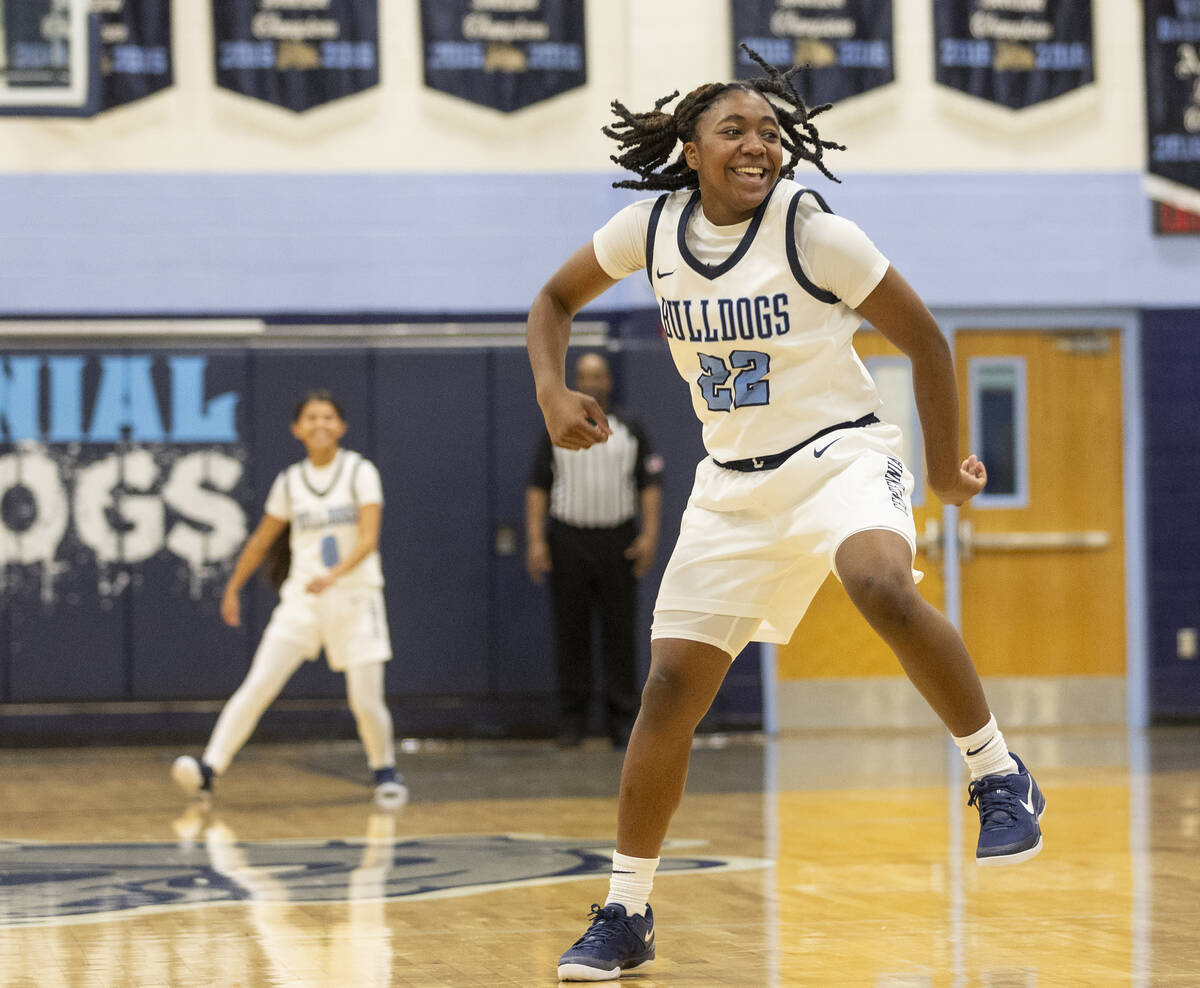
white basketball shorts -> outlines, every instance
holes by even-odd
[[[339,588],[336,584],[315,595],[285,584],[279,604],[275,608],[263,634],[292,642],[303,648],[306,659],[316,658],[323,646],[329,667],[340,672],[354,665],[391,659],[392,652],[382,589],[369,587]]]
[[[894,530],[907,540],[915,556],[916,536],[911,504],[913,477],[899,458],[900,429],[892,424],[879,423],[832,432],[799,450],[773,471],[740,472],[718,466],[710,457],[700,462],[675,547],[665,570],[656,603],[652,638],[675,637],[704,640],[671,614],[685,612],[756,619],[759,624],[747,640],[787,643],[828,573],[836,572],[835,555],[843,540],[858,532],[876,529]]]

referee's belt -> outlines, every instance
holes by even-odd
[[[754,457],[730,461],[714,461],[719,467],[741,472],[755,472],[774,469],[783,463],[794,454],[828,434],[842,429],[859,428],[878,423],[880,421],[873,412],[856,420],[839,423],[820,430],[800,443],[781,452],[760,457]]]

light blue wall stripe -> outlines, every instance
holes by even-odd
[[[381,312],[419,314],[525,311],[534,293],[564,257],[634,195],[609,188],[612,174],[443,175],[385,174],[343,175],[205,174],[15,174],[0,176],[0,311],[7,313],[138,313]],[[1081,306],[1200,306],[1200,238],[1154,238],[1148,204],[1135,173],[1065,174],[848,174],[842,187],[814,181],[836,211],[857,220],[932,306]],[[651,302],[644,279],[630,278],[602,298],[604,308],[640,307]]]

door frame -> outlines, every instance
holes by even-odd
[[[1143,729],[1149,722],[1149,670],[1147,572],[1144,489],[1144,423],[1142,381],[1141,315],[1138,310],[1122,308],[1074,308],[1046,309],[940,307],[932,311],[953,350],[957,334],[975,331],[1117,330],[1120,336],[1122,423],[1123,538],[1125,550],[1124,584],[1126,668],[1126,726]],[[948,538],[944,547],[944,614],[961,631],[961,579],[957,540]],[[776,647],[764,644],[761,648],[763,695],[763,731],[776,734],[779,725],[776,695]],[[943,532],[957,532],[957,507],[945,505],[942,518]]]

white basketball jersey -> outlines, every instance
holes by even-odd
[[[376,467],[357,452],[343,449],[338,451],[332,472],[321,487],[314,480],[307,460],[289,466],[276,479],[267,502],[267,513],[290,522],[291,567],[284,586],[303,588],[311,579],[324,574],[352,551],[358,540],[359,492],[364,488],[379,490]],[[383,579],[380,558],[376,550],[338,579],[336,586],[345,589],[360,587],[382,587]],[[362,477],[363,471],[370,471],[374,477]]]
[[[780,181],[756,211],[737,249],[722,263],[710,265],[699,260],[688,247],[686,231],[700,200],[699,191],[684,190],[660,196],[651,214],[646,245],[646,270],[659,304],[662,322],[676,367],[690,388],[694,410],[702,424],[704,445],[714,460],[725,461],[767,455],[788,449],[828,426],[859,419],[881,407],[875,386],[851,345],[862,318],[841,300],[809,279],[797,246],[796,229],[825,206],[816,194],[787,179]]]

